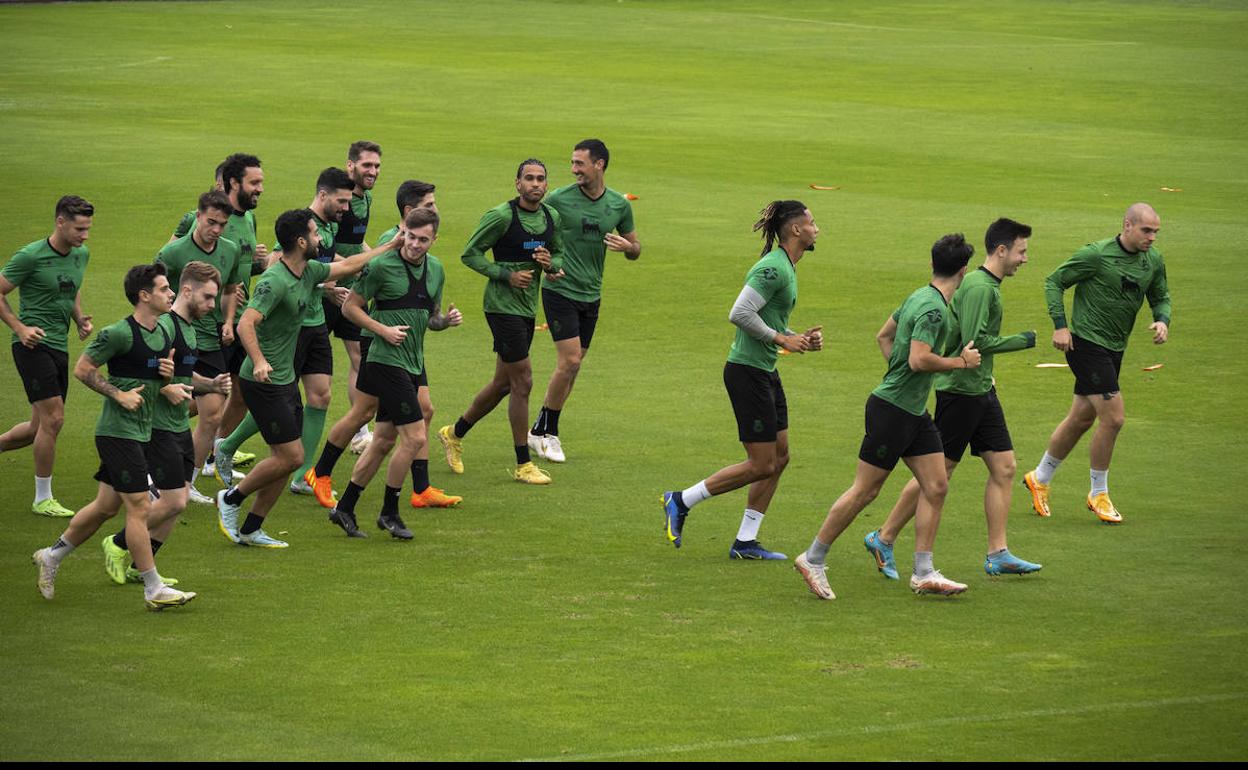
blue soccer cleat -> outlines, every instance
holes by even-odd
[[[787,556],[782,553],[768,550],[757,540],[744,541],[734,540],[730,553],[730,559],[757,560],[787,560]]]
[[[1027,574],[1041,571],[1042,565],[1026,561],[1015,556],[1006,549],[1002,554],[987,557],[984,564],[985,573],[993,576],[1005,574]]]
[[[871,555],[880,573],[890,580],[898,580],[899,576],[896,567],[893,551],[893,546],[884,542],[879,536],[879,531],[877,530],[868,534],[864,539],[864,546]]]
[[[677,548],[681,548],[683,526],[687,515],[687,510],[682,512],[677,502],[678,492],[669,491],[660,496],[664,506],[666,525],[666,533],[669,540]]]

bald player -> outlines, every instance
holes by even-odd
[[[1127,208],[1119,235],[1086,245],[1049,275],[1045,282],[1046,303],[1055,327],[1052,340],[1054,348],[1064,352],[1075,381],[1073,402],[1066,417],[1054,430],[1045,453],[1036,469],[1024,475],[1024,483],[1031,493],[1033,508],[1042,518],[1050,516],[1049,491],[1056,470],[1085,433],[1096,423],[1090,445],[1090,489],[1085,505],[1104,523],[1120,523],[1123,517],[1109,499],[1107,477],[1116,439],[1125,422],[1125,407],[1118,380],[1124,352],[1141,305],[1147,299],[1153,320],[1149,327],[1155,345],[1166,343],[1172,314],[1163,257],[1154,244],[1160,229],[1160,218],[1150,205],[1140,202]],[[1073,310],[1068,324],[1063,292],[1074,286]]]

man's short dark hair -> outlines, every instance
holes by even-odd
[[[317,179],[316,188],[317,192],[331,192],[343,189],[354,190],[355,184],[346,171],[335,167],[330,167],[321,172]]]
[[[546,168],[544,162],[539,159],[533,158],[529,158],[520,163],[517,169],[516,175],[516,179],[520,179],[523,174],[523,170],[526,166],[533,165],[540,166],[545,172]]]
[[[1009,250],[1016,240],[1020,238],[1029,238],[1033,232],[1031,227],[1008,218],[999,218],[988,227],[985,237],[986,254],[990,255],[1000,246],[1004,245]]]
[[[241,183],[246,175],[246,170],[253,167],[260,168],[262,163],[259,158],[253,155],[242,153],[236,153],[227,157],[221,167],[221,177],[224,190],[227,194],[232,190],[232,185],[237,185],[241,190]]]
[[[71,220],[79,216],[93,217],[94,213],[94,209],[93,205],[81,197],[74,195],[66,195],[59,199],[55,208],[55,216]]]
[[[298,239],[307,237],[309,232],[308,223],[313,220],[314,214],[310,209],[305,208],[285,211],[277,219],[274,226],[275,236],[283,252],[289,252],[295,249]]]
[[[406,180],[399,186],[396,195],[396,203],[401,218],[406,208],[413,208],[418,206],[423,199],[436,190],[435,185],[418,180]]]
[[[201,213],[205,212],[210,209],[216,209],[220,211],[228,217],[233,212],[233,208],[228,197],[224,192],[216,190],[212,190],[202,194],[199,198],[197,210]]]
[[[124,279],[124,291],[129,302],[134,306],[140,302],[139,295],[141,291],[153,292],[156,277],[168,275],[164,263],[147,263],[134,266],[128,270]]]
[[[590,138],[582,141],[575,145],[574,150],[584,150],[588,151],[591,163],[599,160],[603,161],[604,172],[609,164],[609,152],[605,144],[601,140]]]
[[[435,235],[438,230],[440,222],[440,218],[438,214],[432,210],[427,208],[414,208],[404,218],[404,225],[410,230],[416,229],[432,224]]]
[[[974,252],[974,248],[961,233],[947,234],[934,243],[931,250],[933,276],[945,278],[957,275],[968,263]]]
[[[360,140],[351,144],[348,150],[347,159],[352,162],[358,161],[362,153],[367,152],[372,152],[381,155],[381,147],[377,143],[365,140]]]

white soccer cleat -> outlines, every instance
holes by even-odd
[[[349,445],[349,452],[359,455],[366,451],[371,442],[373,435],[365,424],[352,439]]]
[[[189,500],[194,503],[205,505],[215,505],[215,499],[200,492],[197,489],[194,485],[191,485],[188,492]]]
[[[921,578],[912,574],[910,581],[910,588],[916,594],[956,595],[966,591],[968,586],[946,578],[938,571],[934,571]]]
[[[542,459],[546,459],[544,441],[545,436],[536,435],[530,432],[527,437],[527,443],[531,452]]]
[[[37,584],[41,595],[48,600],[53,600],[55,592],[55,578],[60,564],[52,559],[49,548],[44,548],[32,553],[32,561],[39,569]]]
[[[185,605],[198,595],[194,592],[184,592],[163,584],[154,594],[149,596],[145,595],[145,605],[149,610],[160,611],[166,608]]]
[[[802,575],[810,591],[815,594],[818,598],[826,600],[834,600],[836,597],[827,580],[825,566],[812,564],[808,561],[805,551],[794,560],[794,569]]]
[[[542,456],[551,462],[558,463],[562,463],[567,461],[558,436],[549,434],[543,437],[543,444],[544,452]]]

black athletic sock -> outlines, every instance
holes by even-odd
[[[205,464],[215,464],[215,453],[210,448],[205,459]]]
[[[468,431],[472,428],[474,424],[466,421],[462,416],[456,420],[453,432],[456,438],[461,438],[465,437]]]
[[[425,460],[413,460],[411,464],[411,471],[413,482],[413,491],[418,494],[423,493],[430,485],[428,467],[429,462],[426,458]]]
[[[240,530],[240,534],[251,534],[261,529],[264,518],[253,513],[249,512]]]
[[[315,475],[318,477],[324,477],[331,476],[336,463],[344,451],[344,447],[338,447],[334,445],[327,440],[320,456],[315,465]]]
[[[114,544],[124,550],[128,550],[124,528],[113,536],[113,540]]]
[[[547,431],[547,410],[544,406],[540,409],[539,414],[529,432],[534,435],[546,435]]]
[[[531,457],[527,443],[525,444],[515,446],[515,452],[517,465],[522,465],[531,462]]]
[[[236,485],[229,489],[224,496],[224,500],[227,504],[236,506],[241,505],[246,498],[246,495],[239,490]]]
[[[383,503],[381,513],[382,517],[392,517],[398,515],[398,501],[401,491],[399,488],[385,486],[383,496]]]
[[[558,436],[558,423],[561,410],[549,409],[543,407],[546,417],[546,429],[545,433],[549,435]]]
[[[159,541],[155,539],[151,539],[150,542],[153,555],[154,557],[163,545],[163,542]]]
[[[355,507],[365,487],[358,485],[353,482],[349,482],[347,487],[343,494],[339,499],[336,508],[341,512],[354,514]]]

